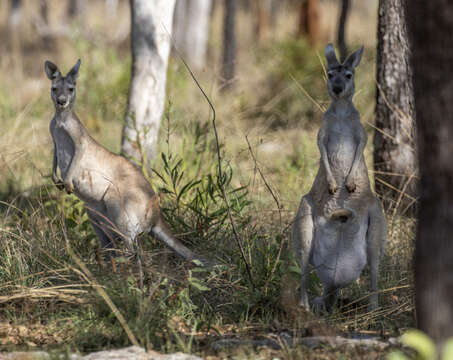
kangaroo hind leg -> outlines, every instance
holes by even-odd
[[[86,207],[87,214],[90,222],[93,228],[101,243],[101,247],[104,253],[104,258],[106,262],[110,262],[112,264],[113,272],[116,272],[116,267],[115,258],[116,254],[115,247],[115,241],[117,238],[116,234],[109,228],[108,221],[106,217],[104,216],[102,211],[92,208]]]

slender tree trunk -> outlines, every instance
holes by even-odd
[[[269,26],[271,22],[272,0],[254,0],[254,10],[256,14],[255,30],[256,38],[258,42],[262,42],[265,38],[268,31]]]
[[[315,45],[321,41],[320,25],[319,14],[319,0],[303,0],[300,5],[299,14],[298,35],[302,37],[307,37],[307,38],[311,45]]]
[[[42,23],[46,28],[50,28],[49,23],[49,15],[48,0],[40,0],[40,15]],[[50,50],[54,42],[51,41],[51,37],[47,33],[43,35],[42,36],[42,47],[47,50]]]
[[[453,70],[452,66],[453,52],[453,3],[449,0],[411,0],[407,7],[409,27],[413,46],[413,64],[414,84],[421,180],[420,185],[421,192],[415,258],[416,308],[418,327],[436,340],[438,344],[453,336],[453,159],[453,122],[450,117],[453,112]]]
[[[235,76],[236,48],[236,33],[235,29],[236,19],[236,0],[225,0],[224,32],[223,47],[223,80],[222,89],[225,90],[229,88],[233,85],[233,80]]]
[[[415,116],[412,83],[412,74],[409,62],[410,52],[407,34],[406,17],[403,10],[404,0],[379,0],[379,7],[377,62],[376,129],[374,136],[374,157],[375,185],[376,191],[383,201],[384,207],[388,210],[398,211],[403,213],[409,210],[414,210],[417,196],[417,181],[416,146],[414,120]]]
[[[16,29],[20,24],[22,20],[22,0],[10,0],[10,6],[8,18],[8,25],[10,29]]]
[[[168,59],[171,45],[171,32],[175,0],[130,0],[131,10],[131,40],[132,62],[132,76],[129,90],[128,107],[123,129],[121,150],[124,155],[142,164],[149,170],[151,161],[156,155],[160,123],[164,108]]]
[[[67,14],[69,18],[74,18],[78,17],[83,19],[83,16],[84,18],[86,12],[87,2],[86,0],[69,0],[67,10]]]
[[[23,75],[23,65],[21,47],[21,41],[20,26],[22,21],[23,13],[23,5],[22,0],[10,0],[10,5],[8,17],[8,26],[9,36],[11,51],[12,56],[14,60],[14,64],[13,68],[17,81],[21,79]]]
[[[205,65],[209,33],[209,28],[210,12],[212,0],[177,0],[174,18],[174,37],[177,47],[189,64],[196,70],[201,70]]]
[[[348,18],[350,6],[350,0],[342,0],[342,4],[339,18],[338,27],[337,42],[340,53],[340,61],[343,62],[346,58],[348,54],[348,49],[345,36],[347,20]]]
[[[118,5],[119,1],[117,0],[105,0],[105,6],[108,19],[112,20],[116,19],[118,10]]]
[[[40,3],[40,12],[41,18],[44,24],[47,25],[49,24],[48,13],[48,4],[47,0],[41,0]]]

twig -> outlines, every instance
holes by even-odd
[[[281,207],[280,202],[265,178],[259,166],[256,158],[251,147],[251,145],[248,139],[248,137],[246,134],[245,138],[248,145],[249,151],[255,164],[255,168],[256,168],[267,189],[276,203],[279,214],[279,219],[280,227],[282,227],[282,220]],[[280,260],[283,248],[284,242],[284,237],[282,237],[278,253],[270,274],[265,283],[264,288],[266,294],[271,279],[275,271]]]
[[[253,289],[256,288],[250,266],[247,260],[242,243],[233,218],[230,205],[227,197],[224,185],[222,182],[223,175],[221,163],[220,145],[216,125],[216,114],[214,106],[205,92],[202,88],[192,71],[182,56],[173,44],[173,48],[189,73],[192,79],[195,83],[208,103],[213,115],[212,118],[212,124],[214,132],[216,143],[218,165],[219,183],[221,190],[223,199],[227,208],[228,215],[229,219],[233,232],[234,237],[241,254],[241,256],[245,264],[248,277]]]
[[[102,287],[96,280],[88,269],[82,261],[77,256],[71,248],[69,242],[67,235],[65,226],[63,226],[63,231],[64,237],[66,241],[66,246],[67,250],[71,257],[79,267],[82,271],[82,275],[91,286],[104,300],[120,323],[127,335],[132,344],[136,346],[140,346],[138,342],[128,325],[125,319],[121,313],[105,291]]]
[[[317,106],[319,110],[323,113],[325,112],[325,108],[321,105],[315,100],[311,96],[306,90],[297,80],[292,74],[289,74],[290,78],[293,80],[296,85],[308,98],[313,104]]]

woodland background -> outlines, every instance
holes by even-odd
[[[215,270],[201,270],[184,263],[148,236],[142,236],[147,277],[144,291],[137,289],[134,265],[121,258],[119,275],[97,265],[98,243],[77,197],[60,193],[50,181],[52,143],[48,127],[53,114],[49,80],[44,76],[44,60],[52,60],[65,74],[80,57],[82,64],[77,85],[76,113],[97,141],[114,152],[119,152],[131,78],[131,28],[130,5],[139,1],[110,0],[32,1],[0,1],[0,254],[0,350],[36,348],[86,352],[131,344],[130,340],[105,299],[95,289],[101,286],[126,320],[140,345],[165,352],[182,351],[215,357],[348,358],[380,358],[389,350],[323,347],[314,349],[282,346],[280,350],[247,346],[214,350],[210,344],[225,337],[256,339],[285,331],[295,336],[346,334],[357,338],[370,336],[393,337],[415,326],[413,261],[418,197],[413,94],[405,18],[401,1],[353,0],[262,1],[258,0],[177,0],[174,26],[166,30],[173,46],[168,64],[166,90],[156,155],[150,162],[153,188],[161,193],[161,204],[166,218],[177,236],[189,247],[224,264]],[[385,206],[388,224],[388,242],[380,273],[380,309],[367,313],[368,274],[366,270],[357,282],[342,291],[339,308],[332,314],[317,317],[302,313],[295,305],[299,270],[288,249],[291,224],[301,196],[310,189],[320,161],[315,139],[323,113],[329,102],[325,85],[323,48],[328,41],[340,46],[340,57],[364,44],[364,56],[356,74],[356,94],[353,98],[369,137],[365,154],[372,183]],[[215,108],[218,143],[213,128],[213,112],[183,62],[183,58]],[[314,293],[321,291],[315,273],[310,284]],[[208,10],[191,12],[183,7],[202,6],[203,1]],[[228,203],[222,196],[222,186],[226,189]],[[239,245],[244,249],[245,259],[241,257]]]

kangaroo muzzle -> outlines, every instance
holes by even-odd
[[[341,94],[342,90],[343,92],[343,87],[339,86],[333,86],[332,91],[337,95]]]

